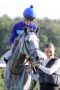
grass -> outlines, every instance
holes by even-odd
[[[4,79],[1,79],[0,77],[0,90],[7,90],[5,88]]]
[[[4,69],[0,68],[0,90],[6,90],[5,87],[3,74],[3,70]]]

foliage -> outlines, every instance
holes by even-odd
[[[2,79],[0,79],[0,90],[7,90],[5,89],[4,80]]]
[[[4,82],[3,74],[3,70],[4,69],[0,68],[0,90],[6,90]]]
[[[14,19],[10,19],[8,16],[4,15],[5,16],[0,17],[0,56],[4,54],[5,52],[9,50],[10,46],[9,45],[9,40],[8,42],[10,34],[10,33],[12,29],[14,24],[18,21],[19,21],[19,18]],[[20,18],[20,20],[21,20],[21,19]]]

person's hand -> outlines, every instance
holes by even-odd
[[[39,64],[42,64],[42,57],[39,61]]]

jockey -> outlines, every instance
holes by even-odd
[[[30,30],[34,32],[38,32],[35,30],[37,30],[37,26],[33,23],[32,22],[36,17],[36,15],[32,5],[30,7],[26,8],[23,12],[24,19],[23,20],[16,23],[13,28],[9,38],[9,42],[12,48],[13,46],[14,41],[20,34],[21,36],[24,31],[24,27],[27,26],[29,29]],[[8,59],[12,54],[12,50],[9,50],[6,54],[5,52],[4,59],[6,62]]]
[[[24,19],[23,21],[17,22],[14,26],[11,34],[10,37],[9,41],[11,45],[12,45],[15,39],[18,35],[23,33],[24,29],[25,25],[26,26],[31,30],[35,32],[35,31],[37,27],[34,23],[31,22],[36,18],[36,15],[32,5],[30,7],[25,9],[23,13]]]

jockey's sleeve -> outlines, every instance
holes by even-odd
[[[18,36],[19,36],[19,34],[23,31],[24,23],[25,22],[21,21],[19,22],[18,22],[13,26],[12,31],[9,38],[9,42],[10,44],[14,43],[15,38]]]
[[[39,65],[39,69],[40,69],[47,74],[51,75],[52,74],[60,68],[60,59],[57,59],[53,65],[52,64],[51,68],[47,68],[41,65]]]
[[[9,42],[11,46],[13,44],[15,39],[17,36],[16,32],[16,28],[15,27],[17,26],[14,26],[9,38]]]

